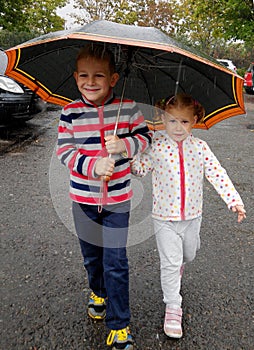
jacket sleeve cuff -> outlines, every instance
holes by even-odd
[[[236,200],[232,201],[232,202],[228,204],[228,209],[230,209],[231,211],[232,207],[233,207],[237,205],[243,206],[244,208],[244,205],[242,201],[240,200]]]

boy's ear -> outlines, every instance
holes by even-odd
[[[197,122],[198,120],[198,118],[195,114],[194,119],[194,126]]]
[[[77,81],[77,77],[78,75],[77,71],[74,71],[73,75],[75,79],[76,83]]]
[[[114,73],[111,77],[111,81],[110,86],[113,87],[114,87],[119,79],[119,74],[118,73]]]

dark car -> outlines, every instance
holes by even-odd
[[[249,67],[244,76],[244,88],[246,92],[246,93],[250,94],[254,94],[254,62],[252,62]]]
[[[23,85],[4,75],[0,74],[0,126],[7,126],[12,124],[16,122],[26,121],[30,119],[36,114],[42,111],[45,107],[45,103],[33,92],[28,88]]]

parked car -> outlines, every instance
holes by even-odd
[[[237,68],[236,67],[232,61],[227,59],[217,59],[218,63],[219,62],[226,67],[236,73],[237,72]]]
[[[246,72],[244,76],[244,88],[246,92],[246,93],[250,94],[254,94],[254,62],[252,62]]]
[[[36,114],[42,111],[46,106],[44,102],[35,93],[25,86],[6,76],[0,73],[0,126],[7,126],[12,124],[16,122],[26,121],[32,118]]]

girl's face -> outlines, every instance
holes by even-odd
[[[119,77],[117,73],[111,74],[109,67],[109,63],[105,60],[99,60],[89,57],[85,59],[80,59],[77,64],[77,70],[74,74],[75,79],[79,90],[87,99],[97,105],[100,105],[107,96],[111,88],[115,86],[117,82]]]
[[[194,116],[193,113],[192,109],[187,107],[185,108],[181,108],[169,107],[171,108],[166,108],[165,112],[167,112],[162,116],[162,120],[165,126],[166,131],[169,136],[175,141],[178,142],[182,141],[187,138],[196,122],[197,122],[197,116]]]

